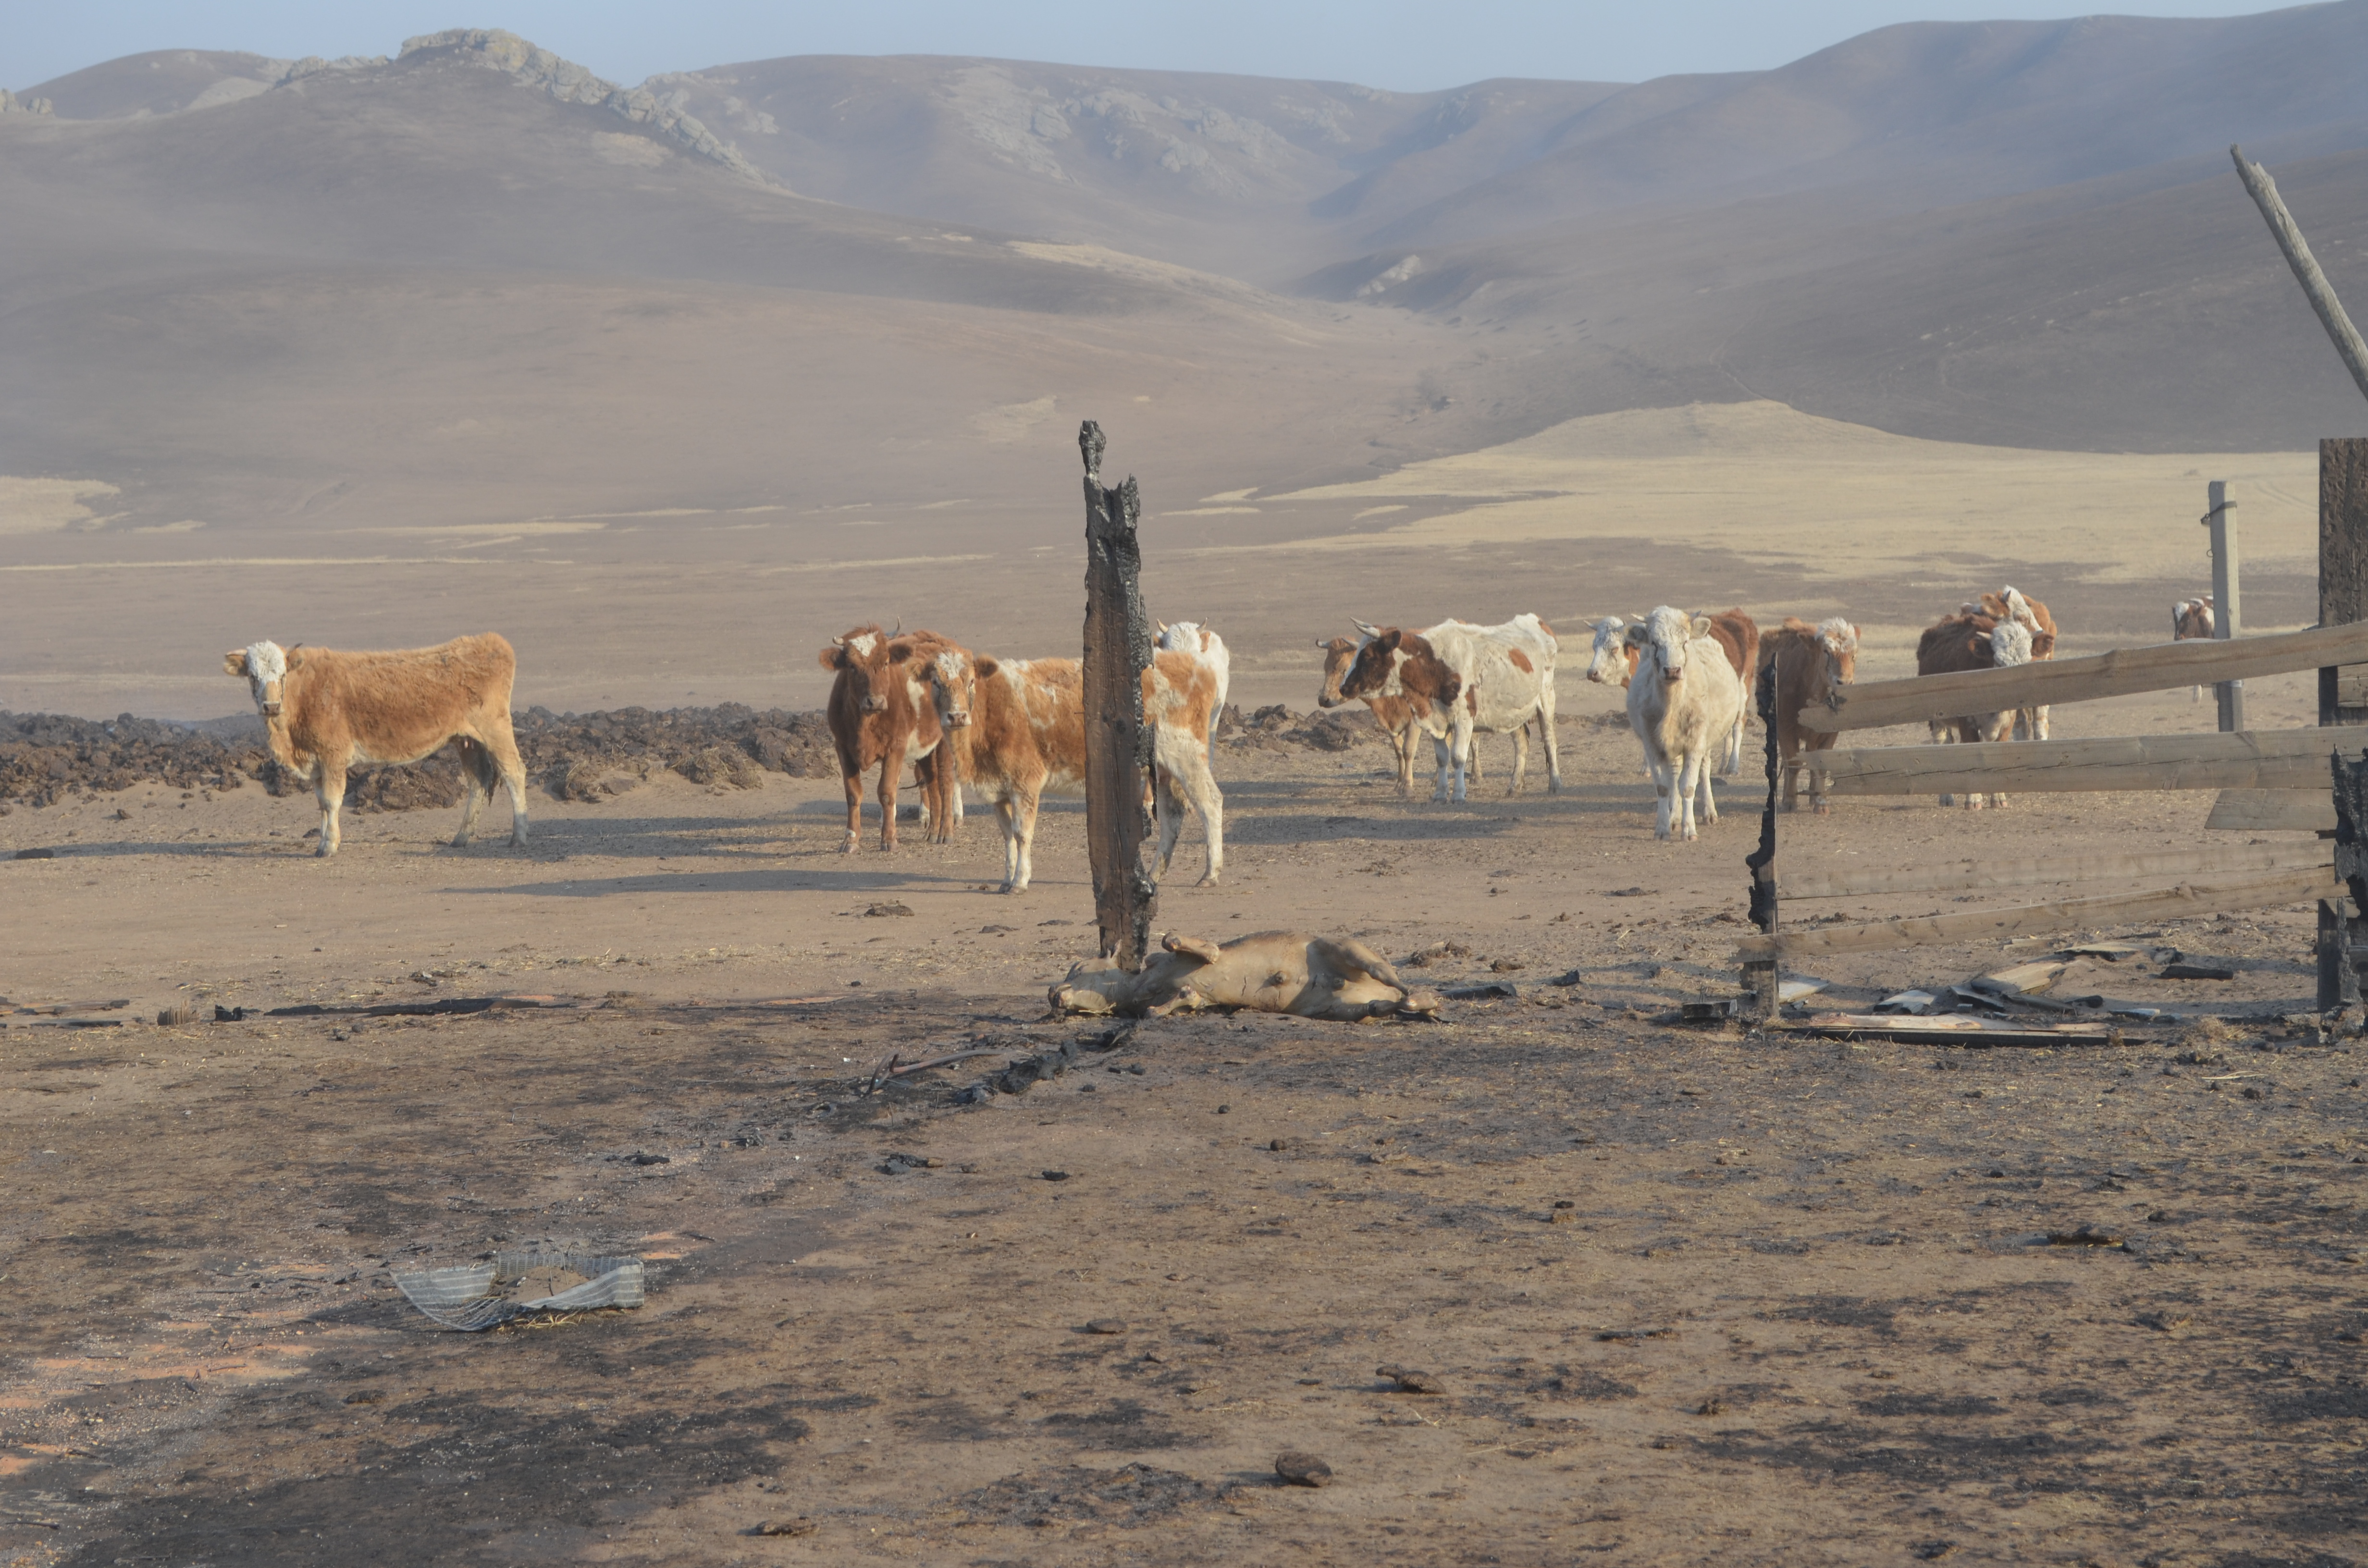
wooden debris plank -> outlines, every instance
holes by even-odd
[[[2336,814],[2329,788],[2285,790],[2253,789],[2223,790],[2203,824],[2207,830],[2256,832],[2264,831],[2302,831],[2332,833],[2336,827]]]
[[[1847,687],[1834,709],[1807,708],[1799,716],[1804,727],[1826,733],[1901,724],[2038,705],[2066,703],[2368,662],[2368,621],[2281,634],[2221,641],[2195,640],[2120,650],[2085,658],[2040,661],[2021,666],[1864,683]]]
[[[1961,860],[1935,866],[1879,867],[1827,872],[1784,870],[1781,876],[1781,896],[1786,899],[1823,899],[1917,892],[1954,892],[2057,882],[2083,882],[2166,877],[2186,877],[2233,870],[2300,869],[2327,861],[2325,852],[2312,846],[2222,846],[2188,849],[1988,860]],[[2331,815],[2331,796],[2323,790],[2316,797]]]
[[[2196,880],[2171,887],[1913,918],[1788,931],[1742,939],[1736,949],[1737,960],[1780,960],[1841,952],[1879,950],[1981,940],[2021,934],[2277,906],[2330,895],[2339,886],[2331,866],[2302,869]]]
[[[1829,775],[1829,793],[1864,795],[1913,795],[1971,792],[2012,793],[2247,788],[2283,789],[2329,787],[2328,758],[2332,752],[2368,748],[2368,726],[1960,744],[1840,748],[1827,752],[1818,766]]]

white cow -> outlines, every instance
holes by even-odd
[[[1645,619],[1637,670],[1628,690],[1630,722],[1641,739],[1660,792],[1655,836],[1691,841],[1698,836],[1697,817],[1704,824],[1717,821],[1711,775],[1729,744],[1747,701],[1743,684],[1720,642],[1712,636],[1710,620],[1663,605]]]
[[[1554,676],[1559,645],[1551,629],[1533,614],[1524,613],[1492,628],[1451,619],[1417,633],[1356,623],[1363,641],[1340,687],[1343,698],[1419,696],[1429,700],[1414,721],[1432,736],[1438,768],[1433,801],[1466,800],[1474,732],[1510,733],[1515,738],[1516,761],[1509,793],[1520,793],[1530,755],[1526,727],[1533,719],[1540,723],[1547,762],[1549,794],[1560,791],[1558,744],[1554,731]]]
[[[1191,653],[1212,671],[1215,681],[1215,706],[1209,723],[1209,756],[1212,767],[1216,760],[1214,743],[1226,701],[1229,687],[1229,650],[1222,638],[1203,623],[1183,621],[1160,624],[1156,645],[1157,649]]]

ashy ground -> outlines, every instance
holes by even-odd
[[[995,829],[974,811],[953,845],[841,856],[834,785],[770,776],[760,790],[708,792],[668,776],[598,807],[541,801],[531,847],[444,848],[450,812],[362,816],[333,862],[307,858],[305,801],[140,790],[0,818],[0,847],[62,851],[6,864],[6,992],[17,1004],[127,999],[127,1027],[74,1030],[17,1014],[0,1035],[0,1562],[22,1564],[1634,1562],[2346,1563],[2365,1558],[2362,1051],[2275,1025],[2311,992],[2306,908],[2123,934],[2235,961],[2234,983],[2169,982],[2144,958],[2092,971],[2116,994],[2252,1017],[2055,1052],[1796,1041],[1651,1022],[1675,999],[1731,990],[1749,792],[1695,846],[1654,844],[1633,740],[1586,713],[1565,724],[1566,790],[1505,800],[1501,769],[1463,806],[1399,801],[1382,753],[1228,748],[1229,875],[1205,890],[1189,835],[1160,924],[1219,937],[1270,926],[1352,933],[1397,959],[1448,938],[1426,979],[1511,981],[1516,999],[1456,1003],[1438,1025],[1325,1026],[1264,1017],[1162,1018],[1025,1094],[952,1103],[1005,1060],[1102,1032],[1044,1017],[1043,987],[1091,948],[1078,812],[1049,811],[1031,894],[995,895]],[[2207,797],[2029,797],[1997,813],[1858,801],[1785,823],[1787,851],[1808,863],[2193,843]],[[393,1273],[542,1242],[641,1253],[654,1264],[644,1307],[472,1335],[438,1332],[395,1293]],[[1997,965],[1997,947],[1864,955],[1822,974],[1844,1002]],[[499,994],[565,1004],[442,1017],[267,1017],[268,1007]],[[861,1093],[881,1061],[969,1045],[995,1052]],[[1287,1450],[1329,1465],[1322,1490],[1277,1481]],[[1928,893],[1866,901],[1871,915],[1946,906]],[[179,1003],[209,1020],[176,1028],[138,1021]],[[2125,716],[2168,728],[2184,699]]]

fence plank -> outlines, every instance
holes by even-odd
[[[2328,896],[2339,888],[2332,866],[2218,879],[2199,879],[2173,887],[1907,919],[1797,930],[1743,939],[1736,949],[1736,960],[1790,960],[1821,955],[1977,941],[2017,935],[2275,906]]]
[[[2333,833],[2337,817],[2328,789],[2223,790],[2203,824],[2207,830],[2234,831],[2306,831]]]
[[[2368,727],[2311,729],[1918,746],[1839,748],[1825,753],[1816,765],[1829,774],[1829,793],[1867,795],[1906,795],[1993,791],[2005,793],[2209,789],[2308,789],[2327,778],[2329,753],[2368,746]]]
[[[1800,723],[1821,733],[1861,729],[2216,683],[2368,661],[2368,622],[2224,642],[2197,640],[2118,650],[2086,658],[2041,661],[2015,667],[1863,683],[1845,688],[1835,709],[1804,708]]]
[[[2199,876],[2237,871],[2305,869],[2328,863],[2325,851],[2317,846],[2288,843],[2280,845],[2209,846],[2201,848],[2014,859],[1962,860],[1936,865],[1877,867],[1837,872],[1791,871],[1781,877],[1780,894],[1787,900],[1839,898],[1905,892],[1959,892],[2031,884]],[[2321,804],[2332,808],[2320,790]]]

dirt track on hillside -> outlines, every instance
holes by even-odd
[[[668,774],[606,804],[541,802],[529,850],[440,848],[449,812],[371,815],[327,864],[302,855],[310,803],[248,790],[186,802],[153,785],[0,820],[0,848],[55,846],[57,858],[7,864],[16,1003],[125,998],[134,1020],[171,1003],[250,1009],[243,1020],[73,1030],[19,1014],[0,1035],[0,1107],[15,1199],[0,1226],[10,1347],[0,1400],[0,1561],[46,1563],[1573,1562],[2333,1562],[2362,1557],[2360,1049],[2275,1027],[2310,992],[2306,908],[2125,934],[2234,960],[2239,978],[2199,991],[2141,958],[2102,971],[2118,994],[2259,1017],[2053,1053],[1793,1042],[1652,1023],[1674,1000],[1727,991],[1749,823],[1738,809],[1691,847],[1653,844],[1632,741],[1583,719],[1565,724],[1565,792],[1401,805],[1378,747],[1228,751],[1228,885],[1202,890],[1190,831],[1159,923],[1221,937],[1264,926],[1349,931],[1396,958],[1453,937],[1426,979],[1511,981],[1516,999],[1455,1004],[1443,1025],[1326,1026],[1269,1018],[1159,1019],[1024,1096],[952,1105],[995,1056],[856,1094],[881,1057],[968,1041],[1034,1052],[1081,1032],[1042,1017],[1042,987],[1089,949],[1079,813],[1048,811],[1028,898],[980,892],[1000,853],[979,818],[950,847],[838,856],[836,781],[768,775],[758,790],[703,790]],[[2207,797],[2031,798],[1998,814],[1850,801],[1786,827],[1803,861],[2190,841]],[[646,1307],[473,1336],[437,1333],[393,1291],[392,1272],[541,1240],[640,1252],[657,1261]],[[1996,946],[1864,957],[1819,971],[1842,1002],[2001,962]],[[264,1008],[503,994],[564,1002],[461,1017],[264,1017]],[[1326,1489],[1276,1484],[1283,1449],[1326,1460]],[[1396,1392],[1381,1365],[1428,1371],[1440,1392]],[[1869,914],[1929,911],[1930,894],[1870,901]]]

